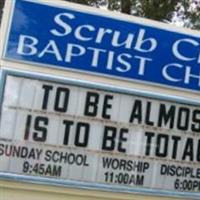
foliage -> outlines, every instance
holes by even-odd
[[[137,8],[135,5],[134,10],[135,10],[137,15],[140,16],[141,16],[155,20],[164,21],[171,21],[174,15],[175,10],[176,12],[176,7],[179,1],[180,0],[141,0],[137,2]]]
[[[184,26],[189,28],[193,28],[198,29],[200,30],[200,0],[182,0],[181,3],[182,1],[181,5],[179,2],[178,11],[178,15],[179,19],[180,19],[184,22]]]
[[[125,13],[143,17],[155,20],[162,21],[170,23],[175,21],[179,21],[182,26],[193,28],[200,29],[200,0],[64,0],[93,6],[97,7],[106,6],[109,10],[118,11]]]

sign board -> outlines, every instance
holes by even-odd
[[[60,7],[53,4],[42,3],[32,0],[18,0],[13,2],[13,12],[9,29],[7,42],[4,53],[4,59],[18,61],[44,67],[55,67],[59,69],[74,70],[98,75],[109,76],[120,79],[136,81],[144,83],[164,86],[197,92],[200,92],[200,34],[184,31],[173,30],[171,26],[167,26],[160,23],[151,23],[143,21],[139,18],[128,18],[123,15],[115,14],[102,15],[100,11],[96,10],[88,12],[86,8],[80,7],[72,8],[71,4],[66,4],[66,7]]]
[[[65,80],[49,79],[42,77],[24,74],[3,72],[3,92],[1,106],[0,131],[0,172],[37,177],[48,177],[58,181],[71,180],[87,186],[98,184],[102,187],[113,188],[120,186],[120,191],[138,191],[143,190],[160,192],[165,190],[167,194],[183,194],[183,197],[199,196],[200,192],[200,110],[199,105],[187,104],[170,99],[166,100],[156,97],[137,94],[131,91],[115,89],[103,86]]]

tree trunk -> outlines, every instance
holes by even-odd
[[[121,11],[122,13],[131,14],[131,0],[121,0]]]

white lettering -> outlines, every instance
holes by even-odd
[[[145,69],[147,61],[152,61],[152,59],[139,56],[135,56],[136,59],[139,59],[140,63],[139,64],[139,68],[138,75],[144,75],[145,71]]]
[[[91,31],[95,31],[95,28],[93,26],[89,25],[84,25],[77,27],[77,29],[75,31],[75,36],[78,40],[85,41],[89,41],[93,39],[92,37],[87,37],[82,35],[81,32],[83,29],[89,30],[91,33]]]
[[[96,38],[96,41],[94,42],[98,43],[102,43],[102,41],[105,35],[107,34],[111,34],[113,31],[110,29],[99,28]]]
[[[117,59],[121,65],[122,64],[125,68],[123,70],[123,68],[118,66],[116,69],[117,71],[122,72],[126,72],[130,70],[131,68],[131,64],[125,60],[124,61],[124,57],[129,58],[129,59],[133,57],[129,54],[123,53],[124,54],[120,54],[117,58]]]
[[[54,19],[54,20],[59,26],[63,28],[63,32],[61,32],[55,29],[50,30],[50,31],[53,35],[61,37],[64,36],[69,35],[67,34],[71,33],[72,29],[68,24],[61,19],[61,17],[65,16],[66,17],[70,19],[74,19],[76,17],[72,14],[68,13],[61,13],[57,15],[56,15]]]
[[[114,51],[109,51],[108,54],[107,64],[106,69],[111,70],[112,70],[113,66],[114,55],[115,55]]]
[[[193,78],[198,79],[198,86],[200,86],[200,72],[199,70],[199,75],[197,75],[191,74],[191,67],[187,66],[186,68],[185,77],[185,83],[188,84],[190,83],[190,78]]]
[[[44,55],[48,53],[50,54],[54,54],[56,58],[58,61],[62,61],[63,60],[61,56],[58,48],[55,42],[56,41],[50,40],[49,42],[43,50],[38,56],[40,58],[44,56]]]
[[[175,82],[179,82],[183,79],[178,79],[173,77],[169,75],[169,71],[168,71],[171,67],[174,68],[179,68],[179,69],[183,68],[183,66],[179,64],[175,63],[171,63],[173,64],[169,64],[164,67],[162,73],[165,78],[170,81]]]
[[[135,47],[135,50],[146,53],[147,52],[151,52],[156,49],[157,45],[157,43],[156,39],[152,38],[150,38],[144,39],[145,33],[146,31],[143,29],[142,28],[139,32]],[[142,47],[146,42],[146,44],[149,43],[150,45],[150,47],[148,48],[142,48]]]
[[[134,36],[133,34],[128,34],[128,36],[125,41],[120,43],[119,40],[120,34],[122,34],[118,31],[115,31],[113,37],[112,44],[114,47],[118,47],[125,46],[125,48],[129,48],[130,49],[133,42]]]
[[[38,39],[37,39],[34,37],[33,37],[26,35],[20,35],[19,40],[17,51],[18,54],[23,55],[33,55],[37,54],[37,48],[34,46],[38,44]]]
[[[71,62],[73,57],[77,57],[81,56],[85,54],[86,50],[85,48],[79,45],[73,44],[68,44],[66,54],[65,61],[67,62]]]
[[[199,43],[197,41],[190,39],[183,39],[176,41],[173,45],[172,50],[174,54],[176,57],[177,58],[184,61],[190,61],[195,60],[195,57],[192,58],[187,56],[180,52],[180,44],[185,43],[191,44],[191,45],[195,46],[199,46]],[[185,52],[186,54],[186,51]]]
[[[89,47],[88,49],[93,51],[93,56],[91,65],[94,67],[97,67],[99,59],[100,53],[106,53],[106,50],[100,49]]]

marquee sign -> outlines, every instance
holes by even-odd
[[[122,15],[117,18],[112,15],[103,16],[99,11],[89,12],[81,7],[72,9],[72,6],[61,7],[32,0],[15,0],[13,4],[13,13],[9,30],[7,45],[4,54],[4,58],[6,59],[35,64],[45,67],[55,67],[60,69],[75,70],[123,79],[137,81],[181,89],[188,89],[196,92],[200,92],[200,39],[199,34],[189,34],[185,32],[178,32],[172,29],[170,25],[168,28],[153,23],[148,25],[143,23],[139,18],[131,18],[128,20]]]
[[[177,102],[172,99],[165,100],[160,98],[147,96],[129,91],[94,85],[63,80],[50,79],[26,74],[8,73],[3,78],[3,89],[0,124],[0,172],[37,177],[48,177],[58,181],[69,180],[80,182],[86,185],[97,184],[113,188],[121,185],[121,190],[125,189],[129,191],[142,189],[151,190],[163,190],[171,193],[196,195],[200,194],[200,110],[199,105]]]

